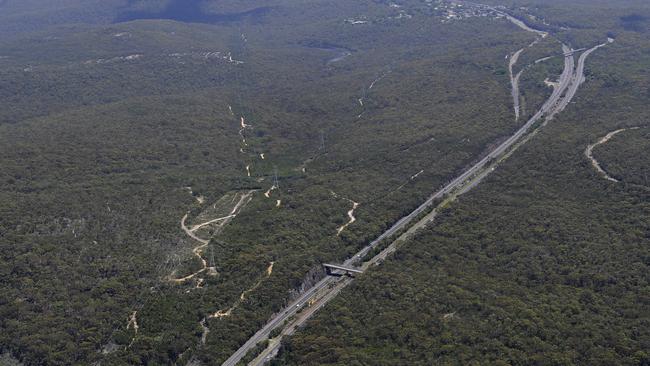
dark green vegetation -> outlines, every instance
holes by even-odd
[[[67,25],[1,39],[0,180],[0,292],[0,348],[28,364],[167,364],[194,359],[211,365],[221,362],[320,270],[319,263],[344,259],[416,205],[459,170],[516,127],[512,117],[504,55],[534,39],[505,21],[481,19],[445,25],[422,9],[413,9],[414,18],[393,19],[399,13],[383,3],[311,1],[278,3],[263,19],[211,24],[190,24],[161,19],[102,25]],[[201,289],[194,280],[178,285],[166,280],[173,271],[182,276],[201,268],[197,257],[190,253],[198,244],[181,230],[180,220],[188,210],[193,218],[228,191],[258,189],[245,209],[205,249],[205,257],[219,274],[205,277]],[[262,281],[228,317],[207,319],[206,343],[202,345],[202,318],[236,304],[242,292]],[[345,197],[360,203],[356,222],[337,237],[336,229],[346,222],[351,203]],[[332,46],[353,51],[352,55],[333,63],[339,52],[313,48],[308,45]],[[281,188],[266,198],[262,193],[270,187],[276,167]],[[373,23],[364,25],[347,24],[345,18],[365,15]],[[244,131],[248,146],[241,145],[240,115],[253,127]],[[266,279],[264,273],[270,261],[275,261],[273,274]],[[126,325],[135,310],[138,328]],[[204,205],[197,202],[198,195],[206,198]]]
[[[643,183],[648,171],[647,133],[645,129],[625,131],[594,151],[598,159],[624,182],[612,183],[595,172],[584,155],[584,148],[609,132],[621,128],[646,125],[648,121],[650,46],[647,36],[617,27],[617,42],[595,52],[587,63],[587,79],[574,103],[504,163],[485,182],[445,210],[428,229],[422,231],[383,264],[364,275],[334,300],[303,330],[286,343],[277,364],[300,365],[479,365],[646,365],[650,363],[650,297],[650,203],[650,189]],[[599,11],[583,14],[579,17],[591,17],[590,32],[603,32],[594,20]],[[560,9],[548,8],[548,15]],[[604,18],[602,24],[608,24],[611,18]]]
[[[561,49],[561,43],[557,38],[551,37],[547,37],[531,47],[527,47],[522,53],[518,61],[513,70],[514,75],[523,70],[520,79],[520,97],[521,119],[525,120],[535,114],[554,89],[545,83],[545,81],[556,81],[562,72],[564,65]]]
[[[271,10],[221,21],[211,18],[201,24],[152,19],[113,24],[125,12],[163,13],[153,2],[103,2],[97,6],[70,0],[48,26],[37,20],[55,5],[28,12],[35,1],[2,3],[1,24],[37,31],[3,37],[0,42],[0,296],[0,349],[28,364],[184,364],[191,360],[218,365],[320,272],[319,263],[344,260],[516,128],[504,56],[531,43],[535,37],[502,20],[475,18],[444,24],[420,1],[402,2],[409,18],[382,1],[218,1],[201,3],[200,14],[238,14],[267,5]],[[595,357],[594,339],[617,360],[640,358],[647,325],[641,323],[633,292],[643,293],[647,260],[647,218],[647,191],[610,186],[592,172],[582,153],[584,146],[623,122],[639,126],[646,96],[633,92],[647,83],[647,55],[643,34],[624,31],[617,43],[593,56],[588,100],[593,102],[591,119],[583,119],[582,108],[574,107],[527,149],[515,155],[489,184],[453,207],[436,226],[382,267],[345,292],[308,332],[290,343],[299,353],[284,354],[288,363],[325,363],[320,350],[343,364],[407,361],[426,361],[444,340],[448,359],[476,359],[485,349],[471,345],[500,338],[479,333],[495,329],[500,320],[480,315],[504,308],[529,321],[501,331],[501,343],[534,344],[527,332],[510,330],[536,326],[547,334],[535,352],[580,361]],[[229,191],[257,189],[244,210],[205,248],[205,258],[219,275],[175,285],[166,279],[173,271],[183,276],[200,269],[201,262],[190,252],[199,244],[181,231],[180,220],[187,211],[192,219]],[[530,69],[531,77],[525,81],[527,114],[549,93],[540,76],[557,77],[558,59]],[[571,318],[563,317],[564,295],[573,297],[569,313],[599,326],[576,331],[586,350],[579,356],[568,355]],[[476,318],[444,338],[435,326],[440,311],[459,314],[449,322]],[[353,333],[336,341],[337,352],[326,351],[333,311]],[[622,29],[616,24],[580,31],[581,46],[603,41],[607,32]],[[598,252],[615,261],[590,283]],[[336,236],[352,205],[346,198],[360,203],[354,224]],[[201,319],[237,304],[230,316],[205,320],[209,333],[203,333]],[[544,226],[571,242],[549,242]],[[252,126],[244,131],[248,147],[241,144],[240,115]],[[419,328],[407,342],[397,332],[410,326]],[[280,188],[265,197],[277,169]],[[550,38],[541,49],[556,52],[559,44]],[[574,254],[562,263],[554,253],[562,249]],[[368,300],[363,312],[346,306]],[[576,192],[564,190],[562,171]],[[369,20],[368,24],[349,25],[349,18]],[[126,326],[135,310],[138,328]],[[624,117],[607,119],[606,107]],[[612,227],[623,234],[603,240]],[[584,228],[593,218],[600,230]],[[270,261],[275,262],[271,276],[264,274]],[[500,345],[489,343],[496,360]],[[428,294],[425,298],[409,299],[410,293]],[[439,290],[449,299],[443,305],[437,296]],[[582,252],[572,252],[575,242],[583,246]],[[392,293],[379,285],[393,282]],[[343,49],[352,54],[336,61]],[[595,305],[584,305],[583,292]],[[442,268],[438,282],[429,281]],[[613,333],[620,345],[610,346]],[[524,52],[521,65],[531,63]],[[540,227],[531,235],[525,227]],[[389,348],[380,340],[392,338]],[[500,245],[510,239],[508,251]]]

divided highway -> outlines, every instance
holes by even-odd
[[[343,266],[351,266],[358,262],[383,241],[400,231],[410,227],[407,235],[432,220],[435,210],[411,227],[412,222],[424,212],[432,209],[435,202],[449,194],[460,195],[471,189],[494,170],[493,166],[509,152],[514,150],[535,124],[541,120],[548,121],[564,109],[575,95],[584,78],[583,73],[586,59],[592,52],[607,44],[602,44],[585,51],[580,57],[576,68],[572,50],[568,46],[562,45],[565,56],[564,68],[557,85],[551,95],[536,114],[532,117],[511,136],[479,161],[431,196],[408,215],[402,218],[368,245],[344,262]],[[282,336],[291,334],[304,323],[318,310],[338,294],[340,290],[353,281],[348,277],[325,277],[286,307],[283,311],[276,315],[221,365],[226,366],[234,366],[252,349],[260,342],[266,340],[274,329],[282,327],[281,335],[269,341],[269,346],[249,365],[262,365],[273,357],[279,348]],[[398,248],[394,242],[363,265],[364,269],[381,262],[386,256]],[[517,19],[507,16],[515,24],[526,30],[538,33],[541,31],[531,29]]]

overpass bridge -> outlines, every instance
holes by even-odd
[[[579,52],[586,50],[586,48],[582,48],[578,49],[572,50],[571,51],[563,53],[563,56],[566,57],[571,56]]]
[[[352,277],[356,274],[361,274],[364,272],[359,269],[347,266],[333,264],[323,263],[324,268],[325,267],[327,275],[336,276],[348,275]]]

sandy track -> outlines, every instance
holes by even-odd
[[[239,133],[241,140],[242,147],[240,148],[240,152],[244,153],[243,147],[249,147],[244,133],[246,129],[251,128],[252,128],[252,126],[246,123],[245,119],[242,115],[240,118],[240,126]]]
[[[269,265],[265,271],[265,276],[257,281],[252,287],[242,292],[239,297],[237,301],[230,307],[226,309],[219,310],[212,314],[208,315],[208,318],[221,318],[230,316],[235,309],[240,306],[243,301],[245,301],[247,295],[251,292],[259,288],[265,279],[271,276],[273,271],[274,263],[272,260]],[[205,326],[205,323],[202,324]],[[204,343],[204,340],[201,341]]]
[[[208,266],[208,262],[203,256],[203,250],[209,245],[209,240],[201,238],[194,233],[201,228],[214,223],[220,222],[220,227],[225,226],[230,220],[234,218],[243,207],[246,204],[251,201],[251,196],[254,191],[249,191],[242,195],[231,211],[229,215],[222,217],[210,220],[206,222],[192,226],[192,228],[187,228],[186,221],[189,215],[187,212],[182,218],[180,223],[183,230],[189,237],[201,243],[192,250],[193,254],[201,261],[202,267],[195,272],[183,277],[178,278],[174,277],[175,273],[174,271],[168,277],[168,281],[179,284],[194,278],[204,272],[208,272],[209,275],[216,275],[217,271],[214,267]]]
[[[356,221],[356,219],[354,215],[354,212],[359,205],[359,203],[349,200],[353,205],[353,207],[347,212],[348,218],[349,216],[349,221],[337,229],[337,236],[338,236],[350,225]]]
[[[424,173],[424,170],[420,170],[419,172],[415,174],[410,177],[410,180],[414,180],[415,179],[423,173]]]
[[[375,85],[377,83],[386,77],[391,71],[390,68],[389,70],[384,72],[379,76],[372,81],[367,88],[364,88],[361,96],[357,100],[361,108],[365,107],[364,101],[368,96],[368,95]],[[363,112],[356,117],[360,118],[363,114]]]
[[[194,232],[201,228],[216,222],[222,221],[231,218],[233,218],[237,215],[231,214],[230,215],[218,218],[205,222],[201,224],[194,225],[191,229],[188,229],[192,232]]]
[[[354,212],[358,207],[360,205],[359,203],[354,201],[347,198],[342,198],[345,200],[351,203],[352,203],[352,207],[347,213],[347,215],[349,219],[349,221],[341,226],[337,229],[337,236],[338,236],[350,225],[356,221],[356,217],[354,216]],[[335,198],[339,198],[339,197],[334,191],[330,191],[331,193]]]
[[[139,325],[137,321],[137,310],[133,311],[129,318],[126,329],[128,330],[132,328],[133,328],[134,332],[134,335],[131,341],[127,347],[128,348],[130,348],[133,344],[134,343],[137,336],[138,335]]]
[[[194,230],[192,230],[186,226],[186,221],[188,217],[189,213],[186,213],[182,218],[180,224],[183,231],[189,236],[193,239],[204,244],[208,244],[209,240],[203,239],[195,235]],[[202,225],[204,224],[200,224],[198,225]]]
[[[612,177],[605,171],[597,160],[593,156],[593,150],[596,146],[607,143],[612,138],[616,135],[622,132],[629,130],[634,130],[640,127],[633,127],[631,128],[625,128],[616,130],[609,133],[597,141],[596,143],[588,145],[585,151],[585,155],[590,161],[595,170],[602,176],[606,179],[612,182],[618,183],[620,181]]]
[[[133,311],[129,318],[129,320],[127,326],[127,330],[132,328],[134,329],[134,333],[137,335],[139,328],[139,326],[137,320],[137,311]]]
[[[264,195],[266,198],[270,198],[270,195],[272,191],[278,189],[278,188],[275,184],[271,186],[264,194]]]
[[[205,344],[207,339],[207,336],[209,332],[209,329],[206,324],[207,319],[205,318],[203,318],[199,323],[202,329],[201,342],[201,344]]]

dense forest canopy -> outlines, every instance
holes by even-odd
[[[485,181],[441,211],[436,220],[400,246],[385,262],[359,276],[299,331],[284,340],[276,364],[316,365],[475,364],[647,364],[650,345],[648,310],[649,206],[648,192],[649,5],[644,1],[586,1],[485,0],[506,12],[480,11],[447,1],[317,0],[78,1],[0,0],[0,298],[0,364],[48,365],[221,364],[271,317],[326,274],[320,264],[344,261],[515,132],[549,97],[563,69],[562,43],[577,49],[606,43],[588,59],[585,83],[567,109],[497,167]],[[627,129],[592,149],[595,161],[618,182],[609,181],[594,168],[584,149],[616,129]],[[513,115],[512,78],[520,72],[520,120]],[[509,14],[549,33],[542,37],[518,27],[502,15]],[[523,50],[516,65],[508,64],[517,49]],[[251,360],[265,343],[246,356]]]

